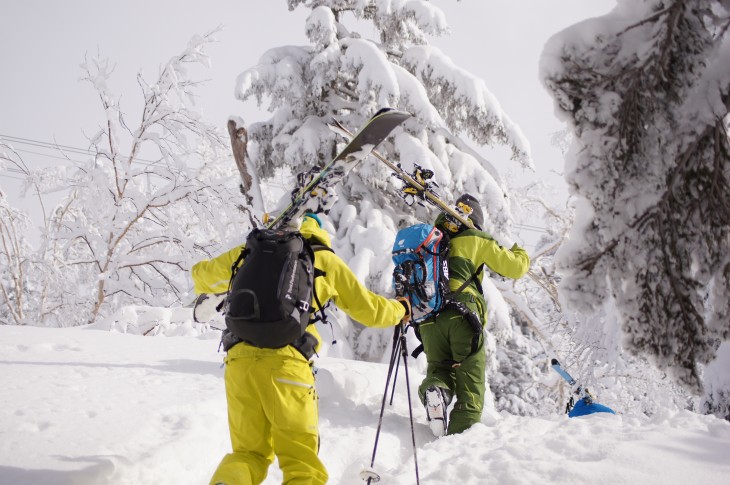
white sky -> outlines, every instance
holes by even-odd
[[[308,8],[288,12],[285,0],[212,0],[205,2],[190,0],[65,0],[61,2],[46,0],[26,0],[0,3],[0,137],[4,135],[83,148],[87,147],[85,135],[92,136],[104,117],[93,87],[78,81],[82,74],[79,66],[85,55],[99,53],[117,63],[110,87],[121,96],[122,108],[133,122],[141,105],[136,75],[141,69],[149,80],[155,79],[160,65],[183,49],[190,37],[224,24],[225,30],[217,35],[220,43],[211,47],[212,69],[200,69],[199,78],[210,80],[200,92],[199,107],[207,119],[225,130],[225,123],[230,115],[242,116],[247,123],[264,119],[252,100],[243,104],[232,97],[236,76],[256,63],[266,49],[287,44],[308,44],[303,32]],[[484,0],[474,1],[434,0],[445,12],[453,34],[431,40],[461,67],[484,79],[509,116],[520,126],[530,142],[538,174],[516,173],[520,180],[543,179],[555,184],[565,194],[562,179],[551,171],[562,171],[562,154],[550,142],[552,134],[564,127],[553,115],[552,101],[538,80],[538,64],[543,45],[552,34],[580,20],[609,12],[616,0]],[[0,171],[0,186],[8,192],[12,202],[21,207],[34,202],[18,200],[15,175]],[[61,162],[52,158],[25,151],[21,154],[30,167]],[[20,149],[42,152],[24,145],[14,145]],[[501,171],[507,164],[492,160]]]

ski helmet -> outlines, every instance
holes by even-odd
[[[480,206],[479,202],[475,197],[467,193],[462,195],[457,199],[456,204],[457,208],[460,203],[468,206],[472,211],[469,218],[476,227],[477,229],[481,230],[484,220],[483,216],[483,212]]]

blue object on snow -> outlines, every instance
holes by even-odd
[[[596,403],[587,403],[585,399],[579,399],[576,403],[572,409],[567,415],[571,418],[595,413],[602,413],[600,412],[615,414],[615,412],[610,408],[604,405]]]

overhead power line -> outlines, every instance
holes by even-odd
[[[81,155],[97,155],[94,151],[62,144],[14,136],[10,135],[0,134],[0,140],[6,140],[11,143],[64,152],[70,152]],[[84,162],[78,160],[21,148],[17,148],[16,151],[54,159],[68,161],[79,164]],[[514,228],[518,229],[541,233],[549,233],[545,228],[528,224],[514,224]],[[21,170],[13,167],[9,167],[4,170],[14,173],[25,173]],[[157,163],[153,161],[142,159],[137,159],[132,163]],[[284,188],[283,184],[272,182],[267,183],[274,187]],[[13,179],[22,180],[22,178],[0,174],[0,176]]]
[[[5,168],[6,171],[11,172],[22,174],[25,174],[25,171],[21,170],[20,168],[14,167],[9,167]]]
[[[35,151],[22,149],[19,148],[15,150],[18,152],[31,154],[40,156],[48,158],[57,159],[61,160],[68,161],[79,164],[84,162],[66,157],[52,155]]]
[[[27,138],[17,137],[10,135],[0,134],[0,141],[5,140],[11,143],[64,152],[71,152],[75,154],[95,156],[98,153],[89,149],[85,149],[77,147]],[[60,157],[56,155],[46,154],[32,151],[25,149],[16,149],[16,151],[51,158],[70,161],[76,163],[84,163],[80,161],[65,157]],[[157,163],[156,161],[139,158],[135,158],[132,163],[151,164]]]
[[[537,227],[535,226],[531,226],[520,224],[514,224],[513,226],[518,229],[541,233],[550,233],[544,228]]]
[[[16,143],[31,145],[39,147],[55,149],[56,150],[63,149],[61,150],[72,151],[82,154],[89,154],[94,153],[89,150],[69,146],[55,143],[46,142],[24,138],[7,135],[0,134],[0,138],[9,140]]]

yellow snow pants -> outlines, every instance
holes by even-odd
[[[257,485],[264,481],[275,454],[282,472],[284,485],[318,485],[327,483],[328,473],[318,457],[319,440],[318,427],[318,398],[314,385],[314,378],[310,364],[297,350],[290,346],[279,349],[260,349],[242,342],[229,349],[226,358],[225,382],[232,453],[227,454],[221,461],[210,482],[211,485],[222,483],[228,485]]]

